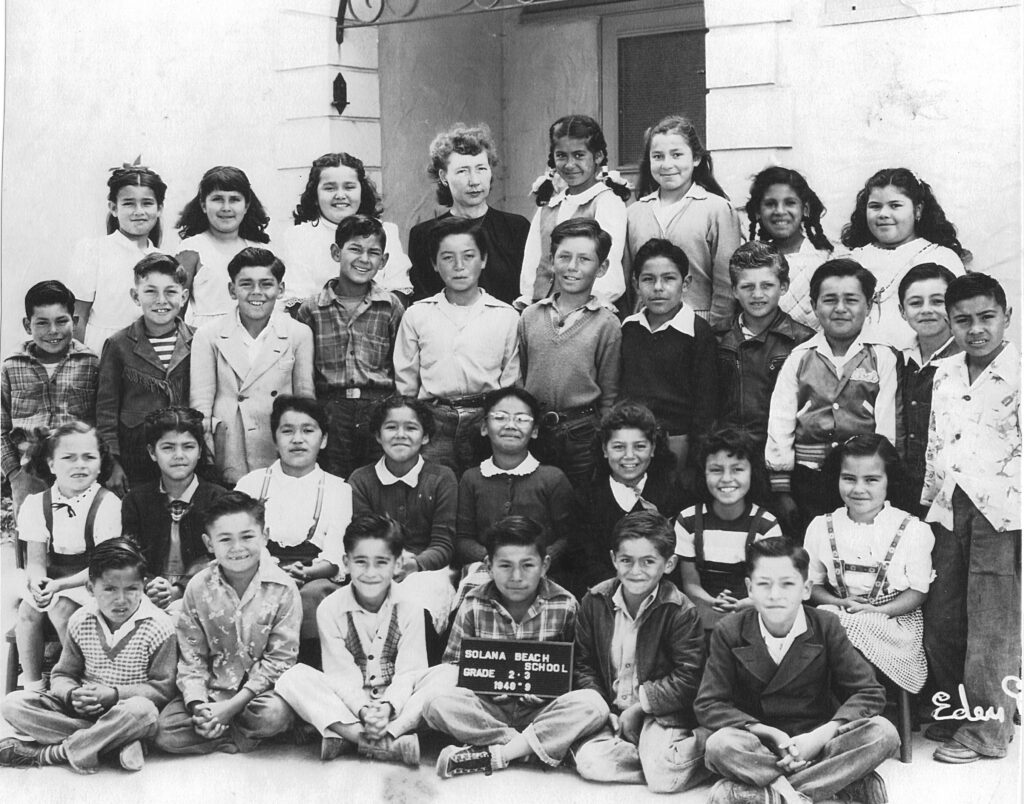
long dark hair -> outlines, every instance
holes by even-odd
[[[153,191],[158,207],[162,210],[167,190],[167,186],[158,174],[150,168],[137,164],[112,169],[112,174],[107,182],[108,190],[107,200],[111,203],[116,205],[118,192],[125,187],[133,186],[148,187]],[[156,224],[149,234],[149,239],[155,246],[159,246],[162,238],[162,230],[161,221],[158,213]],[[119,225],[116,216],[110,212],[106,221],[107,234],[118,230]]]
[[[295,226],[307,221],[318,222],[321,216],[318,198],[318,186],[322,172],[325,168],[348,167],[355,171],[361,189],[360,204],[355,213],[379,218],[383,212],[380,196],[374,183],[367,176],[364,164],[360,159],[345,152],[326,153],[312,162],[306,185],[292,214]]]
[[[745,207],[749,222],[749,239],[769,240],[760,224],[760,205],[768,189],[774,185],[786,185],[792,188],[808,211],[802,216],[802,224],[806,237],[816,249],[832,252],[834,247],[822,230],[821,219],[826,213],[826,209],[818,196],[809,186],[805,178],[798,171],[778,166],[773,166],[763,170],[755,176],[750,188],[750,197]]]
[[[602,154],[597,167],[605,168],[608,162],[608,146],[600,125],[591,117],[584,115],[568,115],[558,119],[549,127],[549,151],[547,165],[552,172],[555,168],[554,149],[557,140],[564,137],[583,140],[588,150],[595,155]],[[554,184],[549,176],[534,192],[537,206],[545,206],[554,194]],[[628,186],[606,177],[603,181],[622,201],[629,200],[630,191]]]
[[[240,168],[228,166],[217,166],[206,171],[200,181],[197,194],[183,209],[176,224],[179,234],[182,239],[199,234],[209,229],[209,220],[203,209],[203,202],[208,195],[215,191],[233,191],[241,193],[248,203],[248,208],[239,228],[239,236],[248,241],[264,243],[268,243],[270,238],[264,231],[270,220],[262,204],[254,192],[246,175]]]
[[[637,189],[637,198],[641,198],[659,189],[660,185],[654,180],[651,169],[650,150],[653,137],[659,134],[677,134],[683,137],[694,156],[700,160],[693,172],[693,181],[709,192],[728,200],[728,196],[714,177],[712,157],[702,143],[694,125],[689,119],[681,115],[671,115],[664,118],[645,132],[639,182]]]

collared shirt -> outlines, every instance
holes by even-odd
[[[612,604],[615,612],[613,632],[610,649],[611,663],[614,674],[613,689],[615,706],[621,712],[639,701],[645,712],[651,711],[644,691],[639,682],[636,670],[636,651],[639,628],[646,612],[654,602],[658,591],[658,586],[642,601],[635,617],[629,614],[620,583],[613,595]]]
[[[674,317],[652,330],[645,308],[638,312],[623,319],[623,327],[626,323],[633,322],[638,323],[650,332],[659,332],[670,327],[686,335],[694,337],[694,321],[696,314],[692,308],[683,303],[680,309]]]
[[[21,467],[18,447],[11,440],[11,431],[15,428],[22,429],[32,437],[35,428],[52,429],[71,421],[79,420],[94,424],[98,377],[98,356],[78,341],[72,341],[68,351],[51,376],[36,355],[36,344],[28,340],[21,350],[4,359],[0,371],[0,441],[3,473],[8,477]]]
[[[479,299],[469,306],[453,305],[442,292],[416,303],[405,313],[399,330],[394,356],[396,390],[401,394],[426,399],[453,398],[484,393],[514,384],[519,377],[520,365],[517,332],[519,317],[513,308],[481,290]]]
[[[53,527],[51,547],[55,553],[63,555],[78,555],[86,552],[85,525],[90,508],[101,487],[96,481],[81,494],[70,497],[64,496],[56,485],[51,488]],[[18,536],[22,541],[47,544],[51,537],[46,527],[43,506],[43,493],[29,495],[18,511]],[[93,540],[97,545],[107,540],[121,536],[121,502],[114,493],[109,493],[100,501],[93,527]]]
[[[259,499],[269,471],[270,481],[265,493],[266,525],[270,540],[283,547],[293,547],[304,543],[315,520],[317,498],[322,480],[323,488],[320,512],[315,531],[309,541],[322,551],[318,557],[336,565],[342,571],[344,554],[343,535],[352,518],[352,488],[341,478],[326,472],[318,466],[302,477],[294,477],[284,473],[279,459],[269,467],[252,471],[239,480],[234,489]]]
[[[268,331],[273,332],[272,327],[268,326],[264,327],[256,337],[252,336],[241,320],[240,314],[236,308],[234,316],[238,331],[238,335],[243,345],[247,348],[249,361],[250,365],[255,364],[257,356],[260,354],[267,340],[267,335]]]
[[[516,467],[509,469],[503,469],[498,467],[494,462],[493,457],[485,460],[480,464],[480,470],[483,477],[487,478],[499,475],[525,476],[533,473],[540,465],[539,461],[529,452],[526,458]]]
[[[790,630],[784,637],[775,637],[768,630],[760,614],[757,616],[759,628],[769,654],[776,665],[780,665],[796,638],[807,631],[806,617],[802,604],[798,609],[796,617]]]
[[[577,602],[570,592],[546,578],[541,578],[535,598],[520,622],[516,622],[499,600],[499,594],[493,580],[471,590],[466,596],[457,613],[443,661],[454,664],[460,660],[462,642],[465,638],[532,641],[558,641],[571,642],[574,636]]]
[[[779,301],[779,308],[799,323],[816,331],[821,331],[821,326],[810,299],[810,280],[815,270],[825,261],[843,256],[845,250],[842,246],[831,252],[817,249],[808,237],[804,237],[798,250],[793,253],[785,255],[790,268],[790,280],[788,288]]]
[[[176,521],[172,515],[170,522],[170,545],[167,559],[166,572],[169,582],[174,583],[180,581],[186,572],[186,568],[182,556],[180,534],[180,518]],[[199,485],[198,477],[193,475],[192,481],[182,494],[177,497],[172,497],[165,489],[161,478],[160,485],[160,492],[166,495],[168,503],[175,501],[180,501],[187,504],[191,502],[193,496]]]
[[[556,292],[552,296],[539,300],[536,304],[550,308],[550,315],[553,326],[558,330],[563,330],[568,328],[588,310],[593,311],[602,309],[602,305],[595,295],[591,295],[585,303],[570,311],[563,317],[558,308],[557,301],[562,293]]]
[[[264,552],[256,574],[240,598],[227,581],[217,562],[201,571],[188,583],[176,628],[180,653],[177,682],[185,703],[227,700],[244,687],[255,696],[271,689],[282,673],[295,663],[297,657],[302,608],[299,592],[293,580]]]
[[[393,352],[403,311],[401,303],[394,294],[372,283],[362,303],[354,313],[348,312],[335,292],[336,280],[331,280],[317,297],[304,301],[295,318],[310,327],[314,336],[314,377],[317,395],[348,388],[370,388],[389,390],[394,387],[393,368]]]
[[[1003,349],[974,381],[970,382],[966,355],[958,355],[939,361],[934,381],[922,504],[931,506],[925,519],[953,530],[953,492],[958,485],[997,531],[1021,529],[1021,494],[1020,353],[1014,344],[1007,341]]]
[[[415,489],[419,481],[419,477],[425,463],[423,457],[419,456],[415,465],[404,476],[396,476],[386,467],[386,459],[382,456],[375,465],[375,472],[382,485],[388,486],[398,483],[403,483],[411,488]]]
[[[619,508],[626,512],[630,512],[635,506],[637,502],[642,496],[643,491],[646,484],[648,475],[645,473],[640,479],[635,486],[629,486],[620,482],[609,476],[609,486],[613,497]]]
[[[94,597],[83,607],[93,613],[96,618],[101,636],[108,648],[113,649],[134,631],[138,623],[150,619],[164,619],[168,616],[158,608],[147,596],[143,594],[139,605],[126,621],[115,630],[111,630],[105,618],[99,610]]]
[[[947,351],[954,342],[952,335],[928,358],[924,359],[921,352],[919,337],[915,335],[911,344],[901,350],[902,353],[907,363],[916,366],[918,370],[922,369],[941,359],[947,355]]]

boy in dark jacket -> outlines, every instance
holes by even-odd
[[[703,630],[696,607],[664,576],[675,568],[675,536],[671,524],[659,513],[644,510],[628,514],[614,526],[612,556],[617,576],[596,586],[583,598],[578,615],[575,643],[574,688],[599,692],[612,709],[607,727],[576,750],[576,768],[582,777],[596,781],[646,784],[654,792],[678,792],[699,784],[707,775],[703,762],[706,731],[698,730],[692,707],[705,658]]]
[[[747,551],[747,587],[754,606],[724,617],[712,634],[709,659],[694,707],[700,725],[713,731],[706,745],[706,767],[725,778],[713,787],[708,804],[757,801],[767,804],[797,804],[835,798],[867,804],[884,804],[887,800],[884,782],[873,770],[896,751],[900,741],[894,726],[881,715],[886,696],[869,663],[854,649],[836,615],[803,606],[810,595],[807,552],[781,537],[752,542]]]

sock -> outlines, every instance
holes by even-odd
[[[67,764],[68,760],[64,743],[46,746],[41,749],[39,760],[40,765],[50,765]]]
[[[488,748],[491,758],[491,766],[492,770],[500,770],[504,769],[509,765],[505,758],[503,748],[501,745],[493,745]]]
[[[41,678],[35,681],[25,681],[22,688],[27,692],[34,692],[41,693],[46,691],[45,681]]]

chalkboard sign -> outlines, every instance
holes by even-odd
[[[566,642],[550,642],[468,639],[462,641],[462,653],[459,663],[458,685],[478,693],[500,695],[533,695],[541,697],[556,697],[571,690],[573,653],[573,644]]]

